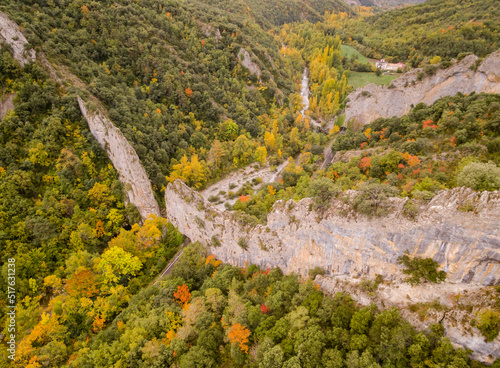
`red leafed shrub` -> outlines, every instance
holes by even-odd
[[[366,157],[362,158],[360,163],[359,166],[360,169],[365,172],[371,167],[371,157]]]
[[[245,202],[249,201],[250,197],[250,196],[241,195],[239,198],[239,199],[241,202]]]
[[[263,303],[260,307],[261,312],[265,314],[269,312],[269,311],[268,307],[264,304]]]

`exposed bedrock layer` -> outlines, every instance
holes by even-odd
[[[78,96],[78,102],[82,113],[85,117],[92,133],[99,143],[103,148],[112,162],[119,175],[119,179],[124,185],[125,192],[129,201],[137,207],[143,219],[151,214],[160,215],[160,210],[153,193],[151,185],[145,170],[141,164],[138,155],[119,129],[99,111],[95,112],[90,112],[82,99]]]
[[[14,58],[19,61],[22,66],[26,64],[35,60],[36,56],[34,50],[30,49],[25,50],[25,45],[28,42],[16,23],[10,20],[6,13],[0,12],[0,42],[4,42],[8,44],[12,47],[13,55]]]
[[[15,94],[7,94],[3,95],[0,95],[0,121],[7,113],[7,112],[14,109],[14,105],[13,101],[15,97]]]
[[[168,185],[165,194],[167,219],[193,241],[198,241],[207,246],[218,259],[231,264],[241,266],[256,264],[264,268],[280,267],[285,273],[295,272],[304,275],[317,265],[327,271],[327,276],[316,278],[323,290],[331,294],[341,291],[348,292],[361,304],[376,303],[380,308],[401,307],[403,316],[419,329],[428,328],[431,323],[442,322],[447,337],[457,346],[471,349],[473,358],[490,363],[500,355],[500,341],[486,342],[477,329],[470,326],[470,322],[475,316],[459,308],[446,313],[429,311],[425,322],[407,308],[410,304],[431,302],[438,299],[441,304],[452,307],[455,295],[470,295],[481,291],[482,286],[500,283],[500,191],[478,193],[464,187],[439,192],[414,220],[408,220],[402,215],[405,199],[393,198],[394,211],[388,217],[372,219],[354,214],[342,201],[333,200],[328,210],[320,216],[316,211],[310,209],[312,199],[276,203],[268,217],[267,226],[244,227],[230,213],[217,210],[207,200],[178,180]],[[404,277],[396,259],[406,251],[423,258],[432,257],[447,273],[447,282],[437,285],[427,284],[414,288],[399,282]],[[392,280],[396,283],[381,285],[375,293],[361,292],[359,276],[373,277],[379,273],[387,280]],[[463,202],[474,204],[475,212],[464,212],[458,209]],[[456,321],[466,321],[465,326]],[[484,306],[479,300],[475,305]]]
[[[218,211],[207,201],[180,181],[168,185],[165,195],[167,205],[166,212],[168,220],[193,241],[198,241],[210,247],[211,252],[225,262],[240,266],[253,263],[265,267],[281,267],[286,273],[295,272],[304,274],[316,266],[322,267],[329,275],[344,275],[357,276],[381,274],[387,279],[397,280],[403,277],[396,259],[405,252],[425,258],[434,258],[447,273],[447,281],[454,283],[475,283],[483,285],[490,285],[500,283],[500,237],[498,224],[500,220],[500,195],[498,191],[479,194],[465,187],[440,192],[422,211],[415,221],[409,220],[402,215],[405,199],[393,198],[394,211],[385,218],[369,218],[355,214],[342,201],[334,200],[328,210],[321,216],[315,211],[310,209],[311,199],[276,203],[268,217],[267,226],[259,225],[252,228],[243,226],[230,213]],[[459,211],[458,206],[465,202],[475,203],[475,213]]]
[[[349,101],[345,112],[347,121],[354,120],[365,125],[380,117],[387,118],[395,116],[399,117],[408,113],[412,106],[422,102],[428,105],[445,96],[453,96],[457,93],[469,94],[473,92],[480,93],[500,93],[500,49],[486,57],[476,69],[477,56],[469,55],[459,62],[446,69],[437,69],[435,74],[425,77],[419,82],[417,78],[419,73],[424,73],[423,69],[416,69],[402,75],[391,83],[394,88],[386,86],[378,86],[370,84],[351,93],[348,97]]]

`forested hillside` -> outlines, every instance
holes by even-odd
[[[253,18],[262,26],[266,28],[271,28],[275,26],[279,26],[285,23],[291,23],[299,21],[307,20],[314,23],[321,20],[325,12],[339,11],[351,13],[352,11],[343,0],[272,0],[268,1],[264,0],[249,1],[239,0],[235,1],[221,0],[209,0],[206,3],[225,10],[233,15],[239,16],[243,15]]]
[[[477,94],[444,97],[431,106],[417,104],[406,117],[377,120],[364,127],[344,123],[342,114],[350,90],[349,73],[372,71],[373,67],[349,48],[351,55],[342,56],[342,44],[350,44],[367,56],[410,62],[411,66],[442,61],[473,51],[482,57],[499,47],[500,15],[496,1],[441,0],[376,15],[361,7],[357,16],[342,0],[204,0],[105,0],[92,2],[55,0],[1,0],[0,9],[19,25],[39,57],[23,67],[13,57],[10,45],[0,44],[0,99],[12,98],[13,106],[0,121],[0,320],[5,337],[8,259],[15,259],[16,281],[17,361],[9,362],[5,348],[0,351],[0,366],[27,367],[243,367],[276,368],[483,367],[463,350],[454,350],[439,325],[418,333],[394,310],[379,311],[375,306],[361,308],[347,295],[326,296],[313,281],[283,275],[280,269],[261,270],[253,264],[244,269],[221,263],[196,244],[188,246],[170,276],[152,285],[184,243],[185,237],[164,218],[153,216],[143,222],[137,209],[127,202],[115,168],[93,136],[79,108],[76,96],[88,96],[88,110],[99,108],[118,127],[136,151],[161,201],[166,184],[179,179],[198,191],[243,167],[271,170],[287,162],[275,183],[255,178],[233,192],[218,192],[224,198],[237,200],[226,208],[243,224],[265,223],[272,206],[278,201],[313,197],[312,208],[320,213],[335,195],[363,216],[383,216],[392,210],[387,200],[390,196],[409,197],[404,215],[414,219],[419,208],[440,190],[464,185],[478,191],[500,190],[500,96]],[[304,115],[299,85],[306,65],[310,82],[310,110]],[[494,310],[488,325],[493,332],[500,323],[498,311]],[[461,206],[461,211],[475,212],[474,201]],[[332,165],[323,165],[325,155],[337,155]],[[49,76],[48,68],[59,74],[61,84]],[[353,199],[344,194],[347,190],[357,190]],[[336,122],[329,132],[325,127],[327,121]]]
[[[420,367],[424,365],[436,367],[482,367],[479,363],[469,360],[464,349],[455,350],[439,325],[433,325],[428,332],[418,332],[394,309],[379,311],[375,305],[359,308],[348,294],[338,293],[333,297],[325,295],[314,281],[301,279],[294,275],[284,276],[279,268],[263,270],[254,265],[243,269],[225,264],[206,254],[201,246],[195,244],[187,248],[170,276],[157,286],[149,287],[130,300],[129,305],[105,331],[100,332],[92,342],[81,343],[82,349],[73,355],[69,367],[123,366],[146,367],[189,367],[334,368]]]
[[[14,0],[2,3],[2,7],[23,27],[31,46],[43,51],[52,62],[66,65],[87,84],[89,89],[107,108],[111,119],[122,131],[135,148],[157,192],[167,183],[165,178],[183,158],[200,166],[195,182],[202,186],[215,173],[226,170],[233,165],[243,165],[254,159],[246,157],[258,145],[257,138],[262,136],[266,119],[277,114],[284,134],[288,134],[294,119],[286,106],[292,89],[290,78],[291,68],[280,54],[278,41],[246,17],[231,14],[197,1],[180,2],[172,1],[105,1],[88,4],[53,2],[49,4],[35,1],[29,3]],[[245,61],[251,63],[250,70],[242,66]],[[222,143],[224,162],[219,159]],[[245,157],[232,152],[242,152]]]
[[[460,94],[454,97],[444,97],[431,106],[419,104],[407,115],[400,118],[378,119],[362,128],[349,126],[344,135],[337,128],[332,131],[333,138],[332,153],[338,155],[334,163],[321,172],[315,180],[311,180],[321,161],[312,152],[303,152],[297,161],[290,160],[284,171],[282,182],[265,184],[255,189],[250,185],[237,193],[245,195],[234,204],[233,209],[252,216],[255,222],[265,222],[269,211],[276,201],[316,197],[318,207],[325,206],[329,198],[344,196],[344,191],[351,189],[359,190],[359,194],[349,204],[356,211],[367,216],[383,216],[391,210],[386,199],[391,196],[409,197],[406,208],[408,217],[416,216],[419,203],[428,201],[441,189],[466,186],[478,191],[500,189],[500,99],[499,95],[475,94],[464,96]],[[463,211],[474,211],[474,203],[464,204]]]
[[[446,59],[454,58],[465,53],[472,53],[482,57],[500,48],[500,9],[496,0],[431,0],[418,5],[390,11],[369,17],[355,18],[336,13],[326,16],[326,22],[332,31],[341,36],[342,41],[353,44],[366,56],[378,59],[385,58],[391,61],[410,63],[412,67],[416,67],[423,61],[428,61],[436,56]]]
[[[1,262],[0,285],[7,285],[8,259],[15,259],[16,278],[14,300],[17,306],[19,367],[36,367],[38,361],[49,362],[51,366],[58,366],[67,359],[66,348],[80,337],[99,330],[125,306],[129,297],[159,273],[183,241],[183,237],[163,219],[153,218],[139,226],[141,218],[134,206],[124,204],[122,186],[108,158],[90,133],[74,96],[50,79],[38,64],[30,64],[23,68],[12,57],[8,47],[2,45],[0,56],[0,95],[15,93],[14,110],[9,111],[0,121],[0,256]],[[5,322],[7,299],[7,286],[0,289],[0,320]],[[6,349],[1,349],[0,366],[7,366]],[[49,324],[45,313],[51,313],[54,317]]]

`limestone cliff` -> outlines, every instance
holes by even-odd
[[[260,78],[262,72],[261,72],[260,68],[256,63],[252,61],[251,55],[248,51],[243,48],[241,48],[237,56],[238,60],[241,62],[242,66],[243,66],[249,70],[251,74],[255,74],[256,76]]]
[[[92,133],[99,143],[107,153],[119,175],[119,179],[124,185],[125,192],[129,201],[137,207],[143,219],[152,214],[159,216],[160,212],[158,204],[155,200],[151,185],[145,170],[141,164],[138,156],[133,148],[123,135],[120,130],[99,111],[94,113],[90,112],[82,99],[78,96],[78,102],[82,113],[85,117]]]
[[[5,95],[0,95],[0,120],[6,115],[9,110],[13,110],[14,109],[14,105],[13,101],[15,97],[15,94],[7,94]]]
[[[34,50],[30,49],[25,49],[25,45],[28,42],[16,23],[10,20],[6,14],[0,11],[0,41],[4,42],[8,44],[12,47],[13,53],[13,57],[20,62],[21,65],[23,66],[28,63],[34,61],[36,57]]]
[[[333,294],[340,291],[348,292],[361,304],[375,303],[381,308],[397,307],[415,327],[422,329],[441,321],[450,340],[457,346],[471,349],[475,359],[490,363],[500,355],[500,339],[486,343],[478,330],[469,324],[477,311],[492,303],[492,298],[483,287],[500,283],[500,191],[477,193],[467,187],[441,191],[420,213],[415,221],[407,220],[402,214],[405,199],[393,198],[394,211],[386,218],[371,219],[354,214],[340,201],[334,200],[328,211],[321,216],[310,208],[311,199],[276,203],[268,217],[268,226],[247,227],[229,213],[218,211],[208,201],[179,181],[167,185],[165,196],[167,203],[166,216],[179,230],[193,241],[199,241],[210,248],[210,252],[223,261],[238,266],[257,264],[264,268],[280,267],[285,273],[307,274],[308,270],[318,266],[327,271],[327,275],[316,279],[324,291]],[[447,283],[436,285],[427,284],[414,288],[399,282],[403,276],[396,259],[406,251],[424,258],[430,257],[437,261],[447,273]],[[377,273],[394,282],[382,285],[376,292],[363,292],[359,285],[363,276],[374,277]],[[410,311],[410,306],[419,303],[431,303],[436,299],[445,306],[446,314],[441,310],[428,310],[423,321],[418,313]],[[462,212],[458,207],[465,202],[474,204],[476,212]],[[462,302],[464,306],[455,305],[455,300],[464,295],[468,297]],[[475,306],[472,312],[467,312],[466,306]],[[482,293],[481,299],[471,297]]]
[[[419,82],[417,78],[419,73],[423,73],[423,69],[417,69],[404,74],[392,82],[392,87],[370,84],[351,93],[348,97],[349,101],[345,113],[347,121],[354,120],[363,124],[367,124],[380,117],[387,118],[395,116],[399,117],[408,113],[413,105],[420,103],[431,104],[440,98],[458,93],[469,94],[473,92],[480,93],[500,93],[500,49],[484,59],[476,69],[477,56],[469,55],[459,62],[446,69],[437,69],[436,74],[425,77]]]
[[[459,283],[496,284],[500,282],[500,231],[498,225],[500,218],[500,192],[486,192],[478,194],[468,188],[458,188],[441,192],[428,204],[415,221],[408,220],[402,214],[405,199],[393,198],[394,210],[388,217],[371,219],[354,214],[342,201],[333,201],[328,211],[320,217],[315,211],[310,210],[311,199],[276,203],[268,217],[268,226],[244,227],[231,214],[218,211],[207,201],[179,181],[168,185],[165,195],[168,205],[166,211],[167,219],[193,241],[198,241],[211,247],[211,251],[221,260],[237,265],[252,263],[265,267],[280,267],[286,272],[296,272],[304,274],[316,266],[320,266],[330,275],[347,275],[356,276],[382,274],[385,278],[395,280],[401,278],[400,268],[396,259],[405,252],[426,258],[431,257],[439,263],[448,274],[447,282]],[[467,201],[475,203],[475,213],[459,211],[459,204]],[[249,245],[245,251],[239,244]]]

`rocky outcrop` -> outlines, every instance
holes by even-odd
[[[469,94],[473,92],[480,93],[500,93],[500,49],[486,57],[476,69],[477,56],[469,55],[459,62],[446,69],[437,69],[436,74],[425,77],[419,82],[417,76],[424,71],[420,68],[404,74],[392,82],[391,89],[387,86],[378,86],[371,84],[352,92],[348,97],[349,102],[345,112],[346,121],[354,120],[365,125],[380,117],[387,118],[395,116],[399,117],[408,113],[412,106],[422,102],[428,105],[445,96],[453,96],[457,93]]]
[[[215,43],[218,43],[222,38],[221,32],[220,32],[219,28],[215,28],[212,26],[208,24],[204,23],[200,21],[197,21],[200,27],[202,32],[208,37],[213,36]]]
[[[198,241],[210,247],[212,252],[221,260],[237,265],[254,263],[264,267],[280,267],[283,271],[304,274],[316,266],[322,267],[329,275],[346,275],[357,276],[381,274],[386,278],[397,280],[402,276],[396,259],[405,252],[425,258],[430,257],[437,261],[448,274],[447,281],[455,283],[476,283],[484,285],[496,284],[500,282],[500,196],[499,192],[485,192],[479,195],[467,188],[459,188],[440,192],[426,207],[415,221],[408,220],[402,214],[405,199],[393,198],[394,211],[387,217],[370,219],[351,212],[349,206],[340,201],[333,201],[328,211],[321,216],[311,209],[311,199],[276,203],[268,217],[267,226],[244,227],[241,219],[233,218],[232,214],[218,211],[200,196],[178,180],[168,186],[165,193],[167,205],[166,213],[168,220],[193,241]],[[474,203],[476,212],[464,212],[458,209],[461,203]]]
[[[6,14],[0,11],[0,41],[9,44],[12,48],[14,58],[19,61],[22,66],[34,61],[36,57],[35,51],[31,49],[25,49],[25,45],[28,42],[16,23],[10,20]]]
[[[259,79],[261,75],[261,71],[258,65],[254,62],[252,60],[251,56],[249,52],[243,48],[241,48],[237,56],[238,60],[241,62],[242,66],[243,66],[249,70],[251,74],[255,74]]]
[[[432,324],[441,323],[445,330],[445,334],[456,347],[463,347],[472,350],[472,358],[487,363],[492,363],[496,358],[500,358],[500,336],[490,342],[486,342],[480,331],[470,323],[477,318],[477,313],[485,308],[494,308],[495,300],[491,297],[492,289],[470,284],[425,284],[414,286],[398,283],[382,283],[375,290],[364,288],[362,284],[364,280],[345,276],[329,277],[317,276],[315,282],[319,284],[324,292],[333,295],[339,292],[349,293],[354,300],[364,306],[374,304],[381,310],[393,307],[397,308],[403,317],[419,330],[425,330],[430,328]]]
[[[0,96],[0,121],[6,115],[9,110],[13,110],[14,109],[14,105],[13,101],[15,97],[15,94],[5,94],[7,95]]]
[[[393,198],[394,211],[386,218],[370,218],[354,215],[343,202],[334,200],[329,209],[321,216],[311,208],[312,199],[276,203],[268,217],[268,225],[245,226],[242,219],[216,209],[207,201],[180,181],[168,185],[165,193],[167,219],[193,241],[198,241],[210,248],[210,252],[222,261],[239,266],[257,264],[264,268],[280,267],[285,273],[307,274],[308,270],[318,266],[324,269],[328,275],[316,279],[324,291],[333,294],[340,291],[348,292],[361,304],[375,303],[381,308],[397,307],[415,327],[422,329],[442,320],[447,336],[455,345],[472,349],[474,359],[489,362],[500,356],[500,340],[486,343],[478,330],[469,324],[474,312],[489,305],[483,300],[477,301],[473,314],[465,308],[456,308],[444,315],[442,311],[430,311],[423,322],[418,314],[409,310],[410,304],[429,303],[437,299],[448,308],[452,308],[461,295],[470,296],[483,288],[500,282],[500,191],[477,193],[467,187],[439,192],[414,221],[407,220],[402,214],[405,199]],[[403,276],[396,259],[405,252],[425,258],[430,257],[437,261],[447,273],[447,282],[439,285],[424,285],[414,288],[399,282]],[[382,284],[376,292],[363,292],[359,285],[363,277],[372,277],[377,274],[395,283]],[[466,212],[458,210],[463,203],[474,205],[474,211]],[[492,303],[491,296],[485,296]],[[470,305],[467,299],[463,305]]]
[[[119,175],[119,179],[124,185],[125,192],[129,201],[137,207],[143,219],[152,214],[160,216],[160,210],[153,193],[151,185],[145,170],[141,164],[136,152],[117,127],[99,111],[94,113],[90,112],[82,99],[78,96],[78,102],[82,113],[85,117],[92,133],[106,153],[112,162]]]

